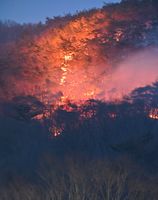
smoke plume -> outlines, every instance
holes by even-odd
[[[115,70],[111,71],[109,80],[106,82],[104,87],[105,89],[105,99],[108,100],[112,100],[121,98],[125,95],[129,94],[130,92],[136,88],[151,84],[157,80],[158,78],[158,48],[150,48],[139,52],[137,52],[131,55],[121,63],[119,64]]]

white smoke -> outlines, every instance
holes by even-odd
[[[111,72],[109,80],[104,82],[104,88],[105,99],[108,100],[112,100],[116,99],[121,98],[125,95],[129,94],[130,92],[136,88],[145,86],[151,84],[156,81],[157,81],[158,77],[158,48],[149,48],[149,49],[141,51],[131,55],[120,64],[119,64],[115,70]]]

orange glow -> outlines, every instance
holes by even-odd
[[[87,119],[91,119],[92,118],[96,115],[96,111],[94,110],[90,110],[86,111],[82,111],[80,117],[81,120]]]
[[[84,93],[85,96],[90,98],[94,98],[95,94],[95,91],[92,91]]]
[[[118,42],[122,39],[123,35],[124,34],[122,29],[118,29],[115,34],[114,37],[114,39]]]
[[[122,49],[122,45],[116,45],[126,37],[128,26],[121,23],[114,23],[113,19],[117,21],[130,19],[132,15],[128,16],[128,13],[122,12],[112,11],[111,16],[106,9],[97,9],[74,17],[65,23],[63,18],[64,26],[47,27],[39,34],[35,37],[23,41],[23,39],[12,45],[12,47],[8,54],[10,60],[8,68],[13,75],[7,75],[6,85],[12,85],[11,89],[7,89],[12,94],[7,94],[11,100],[12,96],[25,95],[31,95],[36,97],[45,104],[55,104],[62,105],[66,99],[77,102],[84,101],[90,99],[96,99],[110,101],[121,99],[124,94],[127,94],[137,87],[146,85],[155,79],[156,70],[152,70],[150,66],[154,66],[155,61],[152,63],[147,63],[150,69],[150,76],[144,75],[146,77],[137,77],[137,75],[145,74],[140,72],[136,73],[138,70],[137,62],[130,66],[129,63],[133,63],[133,60],[128,60],[127,64],[121,62],[124,57],[126,51],[123,44],[123,52],[121,55]],[[150,30],[152,24],[147,21],[145,27]],[[145,63],[141,63],[142,70],[144,73]],[[127,47],[127,52],[131,50]],[[148,57],[143,55],[143,62],[145,57]],[[132,11],[134,16],[135,11]],[[140,86],[140,80],[142,81]],[[129,29],[133,26],[131,25]]]
[[[154,109],[152,109],[149,114],[149,118],[153,119],[158,120],[158,109],[156,108]]]
[[[58,135],[62,135],[60,134],[64,131],[63,130],[62,128],[55,127],[53,127],[49,129],[50,133],[55,137],[60,136]]]
[[[33,117],[33,119],[38,120],[43,120],[44,116],[44,114],[38,114],[40,115],[35,115],[37,116]]]

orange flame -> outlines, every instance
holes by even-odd
[[[151,111],[149,113],[149,118],[153,119],[158,120],[158,108],[154,108],[156,109],[151,109]]]

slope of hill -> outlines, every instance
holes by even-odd
[[[38,96],[42,99],[45,92],[45,98],[53,101],[61,97],[76,100],[94,98],[105,98],[105,91],[106,85],[110,83],[110,77],[114,70],[118,67],[118,63],[125,60],[133,53],[152,46],[157,47],[158,20],[157,15],[156,8],[149,2],[144,1],[132,3],[126,1],[119,4],[106,5],[101,9],[95,9],[88,11],[82,12],[73,16],[68,16],[51,19],[47,19],[46,25],[41,25],[42,27],[39,32],[38,25],[24,27],[24,33],[17,40],[2,46],[0,56],[1,73],[0,77],[1,83],[0,93],[2,97],[10,99],[16,95],[21,95],[25,94]]]

